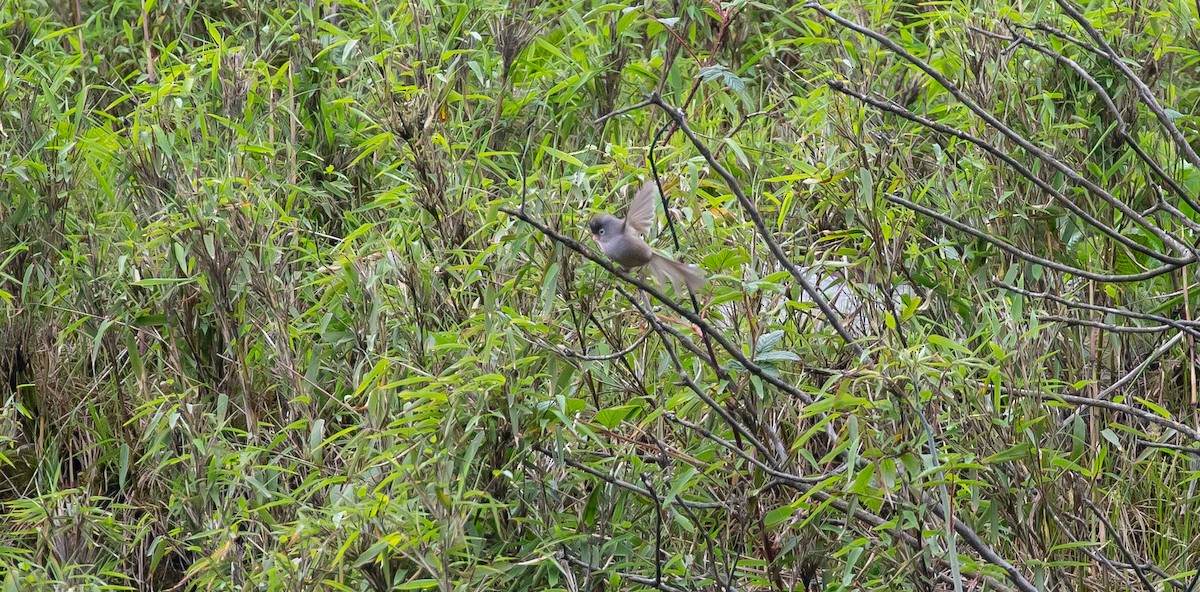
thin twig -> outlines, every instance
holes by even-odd
[[[1007,138],[1063,175],[1074,184],[1083,187],[1129,218],[1148,230],[1173,249],[1185,255],[1191,255],[1191,248],[1179,238],[1151,223],[1137,212],[1103,188],[1080,174],[1014,131],[964,93],[943,74],[927,62],[917,57],[889,38],[874,30],[844,18],[816,2],[810,1],[804,6],[822,14],[842,27],[873,39],[894,54],[913,64],[944,88],[962,104]]]
[[[687,590],[663,583],[654,579],[623,572],[617,572],[621,578],[634,583],[655,588],[664,592],[688,592]],[[603,567],[592,565],[574,557],[563,548],[562,553],[563,557],[569,562],[592,571],[603,571]]]
[[[1053,26],[1045,23],[1038,23],[1032,26],[1013,22],[1012,26],[1026,30],[1042,32],[1051,35],[1076,46],[1107,60],[1108,56],[1102,51],[1096,47]]]
[[[730,592],[732,576],[722,579],[722,572],[730,570],[725,554],[717,555],[716,550],[716,546],[707,528],[699,527],[698,530],[704,539],[706,551],[709,557],[709,561],[712,566],[713,578],[723,592]],[[681,506],[683,513],[698,527],[701,523],[694,511],[686,506]],[[722,565],[717,566],[718,558]]]
[[[559,353],[571,358],[586,361],[609,361],[623,356],[631,352],[639,346],[651,332],[648,328],[627,347],[613,353],[602,355],[589,355],[563,347],[558,349]]]
[[[1024,592],[1038,592],[1038,588],[1033,585],[1016,567],[1003,558],[980,538],[978,534],[967,524],[963,521],[946,516],[941,505],[934,500],[922,501],[940,520],[953,522],[953,527],[957,535],[978,552],[983,559],[1005,571],[1010,581]],[[923,499],[932,496],[922,495]]]
[[[649,99],[651,103],[657,106],[671,117],[712,169],[723,179],[754,224],[760,236],[778,262],[785,267],[797,282],[818,306],[826,320],[842,339],[852,350],[861,355],[865,350],[854,339],[845,328],[839,318],[822,293],[800,273],[798,267],[791,262],[775,240],[753,201],[748,198],[734,176],[716,159],[705,143],[701,141],[687,123],[682,112],[664,102],[658,95],[654,94]]]
[[[805,477],[774,469],[738,448],[735,444],[717,436],[702,426],[687,421],[668,411],[664,416],[669,420],[683,427],[696,432],[708,440],[715,442],[730,450],[737,456],[754,465],[777,480],[781,483],[790,485],[794,483],[809,485],[814,485],[827,479],[830,475],[838,473],[845,469],[844,465],[819,476],[813,477]]]
[[[1164,354],[1181,341],[1186,334],[1179,332],[1143,359],[1137,366],[1096,395],[1095,400],[1105,400],[1113,393],[1133,380],[1156,359]],[[1083,414],[1087,408],[1081,407],[1059,425],[1064,428],[1069,425],[1077,417]]]
[[[1096,516],[1103,524],[1111,536],[1111,539],[1116,545],[1126,560],[1132,567],[1141,582],[1148,592],[1156,592],[1156,589],[1149,580],[1131,552],[1122,541],[1119,534],[1105,515],[1095,505],[1086,495],[1080,496],[1083,502]]]
[[[564,464],[600,479],[613,485],[648,498],[653,496],[650,492],[634,484],[592,468],[568,457],[559,457],[539,444],[534,443],[531,448],[553,460],[561,460]],[[726,504],[718,502],[696,502],[678,498],[676,503],[695,509],[720,509],[725,508]]]
[[[1165,255],[1141,244],[1101,221],[1081,207],[1017,160],[996,146],[978,137],[961,130],[927,118],[892,103],[879,100],[851,88],[837,80],[829,80],[826,84],[834,91],[850,96],[878,110],[892,114],[937,132],[963,140],[976,146],[988,154],[1002,161],[1013,170],[1030,181],[1060,204],[1102,233],[1131,249],[1156,259],[1164,263],[1185,264],[1192,262],[1190,257],[1181,258]]]
[[[673,218],[670,212],[670,205],[667,199],[658,170],[655,149],[657,145],[659,136],[665,132],[666,128],[662,127],[654,137],[650,144],[647,158],[655,184],[657,188],[671,235],[675,252],[680,251],[680,244]],[[702,333],[701,337],[713,367],[718,367],[715,351],[707,333]],[[689,289],[689,297],[695,314],[700,315],[700,307],[696,295]],[[719,376],[722,371],[718,371]]]
[[[981,231],[941,213],[892,194],[884,194],[885,199],[892,202],[934,219],[957,230],[989,243],[1020,259],[1054,270],[1084,278],[1106,283],[1117,283],[1143,281],[1179,269],[1181,265],[1167,264],[1136,274],[1104,274],[1092,272],[1056,262],[1030,253],[1000,239],[991,236]]]
[[[1174,420],[1124,404],[1074,395],[1046,392],[999,385],[1000,392],[1012,396],[1030,397],[1050,401],[1058,401],[1078,406],[1091,407],[1096,407],[1133,416],[1147,422],[1157,424],[1173,430],[1190,438],[1194,441],[1200,442],[1200,431]],[[972,384],[978,388],[996,388],[995,386],[971,380]]]
[[[1168,331],[1173,328],[1167,325],[1145,326],[1134,326],[1118,325],[1086,319],[1081,319],[1058,315],[1043,315],[1039,318],[1045,321],[1062,323],[1070,325],[1083,326],[1095,328],[1114,333],[1158,333]]]
[[[655,530],[655,545],[654,552],[655,574],[655,587],[661,586],[662,582],[662,504],[660,499],[651,482],[647,473],[643,472],[640,476],[647,490],[653,499],[656,513]]]
[[[1050,300],[1068,307],[1087,310],[1131,318],[1155,321],[1200,338],[1200,331],[1194,321],[1178,321],[1164,316],[1147,313],[1143,313],[1122,308],[1110,307],[1070,300],[1048,292],[1038,292],[1025,289],[997,280],[993,280],[992,285],[1028,297]]]
[[[1182,446],[1173,444],[1147,441],[1148,440],[1136,439],[1135,442],[1140,446],[1151,448],[1164,449],[1193,454],[1200,455],[1200,448]]]
[[[649,105],[650,101],[646,100],[636,104],[614,111],[599,118],[593,121],[593,125],[599,125],[611,118],[623,115],[627,113],[641,109]]]

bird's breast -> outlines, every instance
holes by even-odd
[[[628,235],[622,235],[611,243],[610,248],[606,250],[606,254],[616,262],[628,268],[640,267],[649,263],[653,255],[652,248],[639,237],[632,237]]]

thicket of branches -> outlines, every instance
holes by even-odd
[[[5,589],[656,590],[1200,590],[1199,421],[1194,353],[1200,186],[1197,6],[1182,2],[1082,6],[1071,2],[588,2],[149,2],[14,2],[0,7],[0,379],[1,567]],[[709,287],[693,298],[614,266],[586,238],[585,222],[598,212],[622,213],[629,195],[648,178],[662,191],[654,246],[706,271]]]

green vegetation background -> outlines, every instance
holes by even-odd
[[[833,80],[992,141],[1061,188],[1065,179],[1012,145],[908,61],[798,3],[744,1],[492,2],[28,1],[0,6],[0,375],[2,379],[0,581],[5,590],[804,590],[1020,589],[1002,568],[946,529],[945,508],[1040,589],[1121,589],[1143,578],[1183,591],[1200,552],[1194,444],[1160,418],[1196,425],[1191,339],[1058,322],[1055,303],[998,289],[994,281],[1191,320],[1192,267],[1140,282],[1092,282],[1031,264],[887,199],[896,194],[1043,256],[1110,273],[1138,273],[1152,261],[1082,223],[998,159],[961,140],[877,111],[827,85]],[[1042,23],[1084,36],[1053,2],[830,2],[830,11],[879,31],[947,76],[981,106],[1140,212],[1158,200],[1148,172],[1119,141],[1094,89],[1067,67],[1010,39],[1025,34],[1073,58],[1119,101],[1135,141],[1193,193],[1200,184],[1114,65],[1052,34],[1017,27]],[[658,304],[659,320],[689,342],[663,338],[616,288],[634,288],[501,209],[516,209],[581,242],[590,215],[619,211],[650,171],[651,146],[680,245],[676,250],[661,209],[655,245],[710,275],[701,314],[746,360],[718,348],[716,371],[696,325]],[[1085,5],[1084,13],[1148,83],[1189,139],[1194,138],[1198,48],[1196,9],[1189,1]],[[652,92],[685,111],[689,126],[748,194],[787,257],[855,294],[844,320],[865,351],[848,348],[767,249],[730,187],[661,110],[649,106],[596,122]],[[1046,393],[1093,395],[1166,345],[1115,397],[1151,418],[1110,410],[1081,413]],[[1101,220],[1150,250],[1163,242],[1096,200],[1081,196]],[[764,461],[700,394],[721,404],[776,456]],[[812,479],[801,487],[764,469],[762,461]],[[1161,224],[1191,238],[1192,228],[1169,219]],[[1093,320],[1130,327],[1131,319],[1100,315]]]

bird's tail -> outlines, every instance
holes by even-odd
[[[678,291],[682,283],[693,293],[697,292],[706,284],[706,279],[696,267],[678,262],[654,252],[648,266],[654,276],[661,282],[668,278]]]

